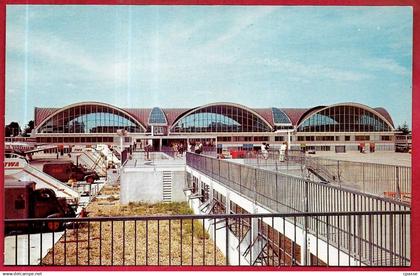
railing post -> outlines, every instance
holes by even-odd
[[[218,160],[218,179],[220,182],[220,175],[221,177],[220,170],[221,164],[221,160]]]
[[[278,173],[276,173],[276,180],[275,187],[276,195],[275,193],[276,205],[276,211],[279,212],[279,206],[277,205],[279,205],[278,201],[279,203],[278,196]]]
[[[363,190],[361,191],[366,192],[365,189],[365,163],[362,163],[362,186],[363,184],[362,189]]]
[[[214,169],[214,162],[212,159],[211,166],[211,175],[214,179],[215,174]]]
[[[229,265],[229,231],[228,222],[228,218],[225,218],[226,227],[226,231],[225,236],[226,234],[226,265]]]
[[[242,195],[242,171],[241,173],[242,169],[242,165],[240,163],[239,168],[239,190]]]
[[[231,165],[229,161],[227,164],[228,169],[227,167],[228,171],[228,181],[231,182],[231,180],[230,169]]]
[[[257,169],[254,169],[254,179],[255,177],[254,184],[254,203],[258,202],[257,201]]]
[[[302,255],[303,253],[303,266],[307,266],[308,264],[308,238],[307,234],[308,230],[308,217],[306,214],[304,217],[303,237],[304,240],[302,244],[303,246]],[[305,200],[304,212],[307,213],[309,212],[308,195],[308,181],[304,181],[305,189],[304,201]]]
[[[396,168],[396,186],[397,198],[400,199],[401,199],[400,183],[399,171],[399,167],[397,165]]]
[[[339,184],[341,181],[340,166],[340,162],[338,159],[337,162],[337,173]]]

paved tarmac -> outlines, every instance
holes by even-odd
[[[411,153],[406,153],[390,152],[384,151],[371,153],[349,152],[343,153],[327,152],[317,151],[316,154],[311,154],[307,156],[309,156],[325,158],[337,160],[342,160],[358,162],[377,163],[381,164],[411,166],[412,162],[411,161]]]

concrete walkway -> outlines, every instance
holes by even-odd
[[[60,232],[51,233],[23,234],[25,235],[6,236],[4,239],[5,250],[4,255],[4,265],[39,265],[41,259],[45,257],[53,246],[63,235],[64,231]],[[30,248],[28,251],[28,237],[30,242]],[[16,238],[17,240],[17,254],[16,251]],[[41,246],[41,238],[42,240],[42,249]]]

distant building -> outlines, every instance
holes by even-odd
[[[340,103],[327,106],[319,106],[308,108],[252,108],[233,103],[214,103],[192,108],[121,108],[98,102],[81,102],[60,108],[35,108],[35,127],[34,136],[38,143],[69,144],[84,144],[88,145],[100,143],[117,144],[119,139],[116,133],[118,129],[125,129],[129,132],[125,142],[152,140],[155,149],[170,145],[172,141],[202,140],[221,148],[248,148],[259,147],[264,142],[269,143],[271,148],[277,148],[285,142],[289,143],[291,148],[298,149],[304,147],[320,151],[346,151],[357,150],[361,143],[375,144],[375,150],[395,150],[395,130],[392,119],[384,108],[373,108],[357,103]]]

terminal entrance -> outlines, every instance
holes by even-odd
[[[152,147],[153,151],[160,151],[161,145],[160,147],[161,139],[152,139]]]
[[[163,138],[162,141],[162,149],[174,149],[177,147],[182,146],[182,147],[186,152],[189,148],[193,152],[195,147],[200,145],[201,143],[201,148],[205,151],[215,151],[217,142],[217,139],[214,137],[193,137],[189,138]]]
[[[142,151],[146,149],[146,146],[151,145],[151,151],[169,151],[174,150],[178,147],[182,145],[183,151],[187,151],[189,147],[193,148],[197,145],[202,145],[203,150],[208,151],[215,151],[216,149],[217,141],[216,137],[187,137],[189,138],[181,137],[155,137],[135,138],[135,144],[134,149]]]

